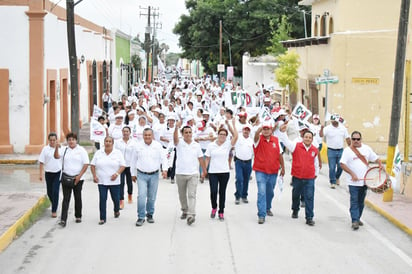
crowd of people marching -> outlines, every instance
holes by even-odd
[[[155,204],[160,174],[171,183],[177,185],[181,210],[181,218],[191,225],[196,220],[196,186],[208,179],[210,190],[210,217],[224,221],[227,185],[230,179],[236,182],[235,204],[248,203],[249,180],[254,169],[257,186],[257,209],[258,223],[263,224],[267,216],[273,216],[272,203],[276,182],[282,182],[285,171],[283,152],[288,151],[292,156],[292,218],[298,218],[299,209],[304,206],[307,225],[314,226],[314,183],[322,164],[319,153],[325,136],[329,161],[329,177],[332,189],[339,185],[339,178],[341,174],[340,157],[350,152],[343,151],[344,139],[350,147],[351,139],[360,142],[360,132],[354,132],[350,137],[340,117],[335,115],[330,126],[322,127],[318,114],[307,116],[305,111],[293,113],[291,108],[273,100],[269,91],[261,87],[255,94],[245,93],[237,83],[225,81],[220,85],[209,77],[198,79],[177,79],[157,81],[152,85],[147,83],[136,84],[128,95],[123,95],[117,103],[108,92],[103,95],[103,112],[91,122],[91,139],[95,141],[97,150],[90,162],[86,150],[77,143],[77,136],[73,133],[66,135],[67,144],[63,146],[58,143],[58,136],[51,132],[48,137],[49,143],[40,154],[40,180],[44,170],[48,196],[51,202],[52,217],[57,217],[60,184],[62,185],[63,201],[59,225],[66,227],[69,204],[72,192],[74,196],[75,220],[79,224],[82,219],[82,199],[81,195],[85,172],[90,165],[94,183],[98,184],[100,217],[98,224],[103,225],[106,221],[107,196],[109,192],[114,205],[113,210],[114,217],[118,218],[125,202],[133,204],[133,195],[137,193],[137,217],[136,226],[154,222]],[[349,184],[352,180],[351,203],[352,228],[358,230],[363,207],[365,188],[359,181],[365,168],[353,168],[351,162],[355,158],[344,156],[344,170],[350,175]],[[366,160],[378,161],[376,154],[369,147]],[[230,178],[230,171],[235,168],[235,178]],[[367,146],[357,145],[364,150]]]

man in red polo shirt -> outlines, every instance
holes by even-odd
[[[293,157],[291,174],[292,176],[292,218],[298,218],[298,212],[300,208],[300,197],[302,193],[304,197],[306,224],[312,226],[316,223],[313,221],[314,213],[314,182],[319,172],[318,149],[312,144],[313,140],[313,133],[307,129],[303,134],[301,142],[291,142],[283,131],[280,135],[280,139],[284,143],[288,150],[292,152],[292,157]]]
[[[254,159],[253,170],[255,171],[258,190],[258,197],[257,201],[258,213],[258,224],[264,224],[266,215],[273,216],[271,209],[272,202],[274,195],[274,190],[279,170],[281,167],[281,176],[284,176],[284,164],[281,147],[278,138],[272,135],[273,129],[272,125],[270,121],[265,121],[257,130],[254,137]]]

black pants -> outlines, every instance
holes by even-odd
[[[167,177],[169,177],[173,180],[175,176],[176,166],[176,159],[177,157],[176,148],[174,148],[174,157],[172,167],[168,168]]]
[[[61,218],[62,221],[67,221],[68,210],[70,202],[72,190],[74,195],[75,211],[75,218],[81,218],[82,216],[82,199],[81,195],[82,187],[84,180],[80,180],[76,186],[74,188],[66,187],[62,185],[63,193],[63,200]]]
[[[130,167],[126,167],[122,173],[121,172],[120,179],[121,182],[120,187],[120,200],[124,200],[124,190],[125,180],[126,178],[127,190],[128,194],[132,195],[133,191],[132,177],[131,176]]]
[[[215,209],[217,208],[217,196],[219,192],[219,208],[218,213],[224,213],[226,194],[226,190],[229,179],[230,173],[210,173],[209,175],[210,191],[210,197],[212,208]]]

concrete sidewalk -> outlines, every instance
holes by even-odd
[[[0,252],[6,248],[13,240],[16,236],[22,224],[26,223],[30,220],[33,210],[47,202],[45,183],[38,180],[38,168],[37,161],[38,155],[17,155],[0,155],[0,163],[8,163],[0,165]],[[368,206],[383,216],[396,226],[408,234],[412,236],[412,199],[400,194],[394,193],[393,202],[382,202],[382,194],[378,194],[368,191],[366,203]]]

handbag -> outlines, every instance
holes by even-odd
[[[63,156],[62,163],[62,171],[61,182],[62,186],[70,188],[74,188],[75,186],[75,177],[77,176],[71,176],[64,173],[64,158],[67,150],[67,146],[66,148]]]
[[[76,187],[75,186],[74,181],[75,183],[75,177],[77,176],[71,176],[64,173],[62,173],[61,182],[62,186],[72,188]]]

